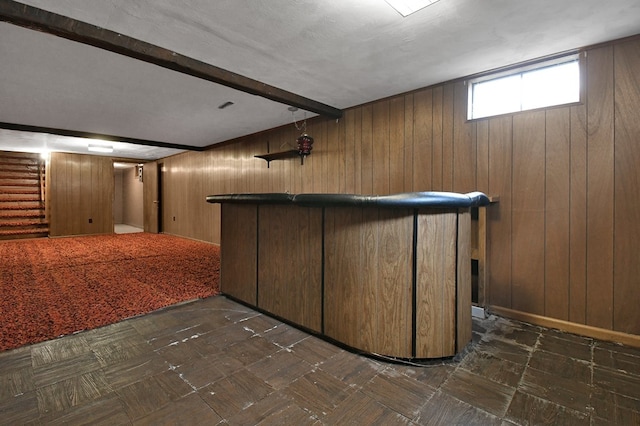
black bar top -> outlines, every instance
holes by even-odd
[[[374,207],[397,208],[463,208],[485,206],[490,203],[490,199],[482,192],[472,192],[465,194],[449,192],[409,192],[382,196],[370,195],[342,194],[316,193],[302,194],[270,193],[226,194],[208,195],[205,200],[210,203],[259,204],[290,204],[311,207]]]

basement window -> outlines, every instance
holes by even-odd
[[[580,71],[578,54],[539,63],[530,66],[495,74],[488,75],[468,81],[469,90],[468,119],[475,119],[510,113],[578,102],[580,101]]]

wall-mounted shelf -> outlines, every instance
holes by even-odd
[[[293,149],[293,150],[284,151],[280,152],[270,153],[260,155],[256,155],[253,157],[262,159],[266,161],[269,169],[270,161],[289,158],[300,157],[302,166],[304,163],[304,155],[299,154],[298,150]]]

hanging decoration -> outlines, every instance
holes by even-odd
[[[304,156],[310,155],[314,141],[313,137],[312,137],[306,133],[306,112],[304,120],[299,127],[294,114],[297,109],[296,107],[289,107],[288,110],[291,111],[293,120],[295,126],[298,131],[302,132],[300,136],[296,140],[299,155]]]

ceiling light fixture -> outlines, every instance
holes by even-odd
[[[88,151],[94,152],[105,153],[112,153],[114,149],[113,150],[113,146],[107,145],[101,145],[89,144],[88,147]]]
[[[440,0],[385,0],[386,2],[404,17],[405,17],[426,7]]]

